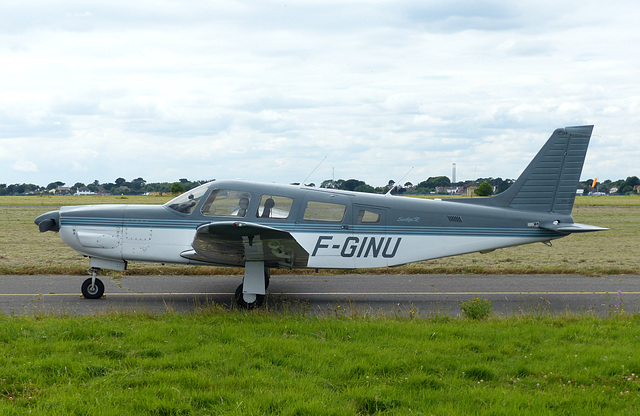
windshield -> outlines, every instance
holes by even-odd
[[[183,213],[188,214],[192,213],[195,207],[206,192],[209,188],[209,184],[204,184],[182,194],[168,202],[164,204],[164,206],[173,210]]]

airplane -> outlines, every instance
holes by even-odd
[[[162,205],[117,205],[65,206],[37,217],[35,221],[41,232],[57,231],[64,242],[79,253],[89,258],[90,276],[81,286],[83,297],[96,300],[104,295],[104,285],[97,276],[101,269],[125,271],[129,262],[147,262],[244,267],[243,278],[235,293],[235,301],[242,308],[258,307],[263,303],[269,283],[271,269],[324,268],[349,269],[390,267],[420,261],[475,252],[487,253],[500,248],[538,242],[550,245],[550,241],[570,234],[606,230],[602,227],[575,223],[571,213],[593,125],[557,128],[517,180],[505,192],[486,198],[426,199],[291,185],[285,185],[235,180],[216,180],[190,190]]]

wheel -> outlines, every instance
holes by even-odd
[[[95,278],[95,284],[92,285],[92,278],[87,278],[83,283],[81,288],[82,294],[86,299],[98,299],[102,297],[104,293],[104,286],[103,282],[99,279]]]
[[[265,267],[265,290],[267,290],[269,286],[270,282],[270,269],[269,267]]]
[[[265,295],[261,295],[257,294],[255,301],[250,303],[245,301],[243,294],[243,284],[240,284],[236,289],[234,298],[236,303],[240,308],[245,309],[252,309],[256,307],[260,307],[264,301]]]

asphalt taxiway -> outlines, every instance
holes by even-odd
[[[312,275],[272,275],[265,304],[270,310],[289,309],[321,314],[351,313],[416,314],[424,316],[439,315],[455,316],[460,314],[460,303],[478,297],[492,301],[494,313],[506,315],[528,313],[590,313],[605,315],[624,311],[631,313],[640,311],[640,275],[590,277],[569,275]],[[80,294],[80,285],[86,276],[0,276],[0,311],[5,314],[33,314],[44,313],[80,315],[120,312],[162,313],[172,311],[190,313],[215,304],[224,308],[233,307],[233,293],[241,280],[241,276],[128,276],[116,279],[102,276],[105,287],[105,297],[97,300],[84,299]]]

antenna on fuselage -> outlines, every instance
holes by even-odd
[[[327,156],[325,156],[320,162],[310,173],[299,185],[301,188],[305,186],[305,183],[308,178],[314,173],[327,158]]]
[[[393,189],[394,189],[398,186],[397,184],[402,182],[414,168],[415,167],[411,167],[407,173],[397,182],[393,185],[385,195],[386,196],[390,196]]]

